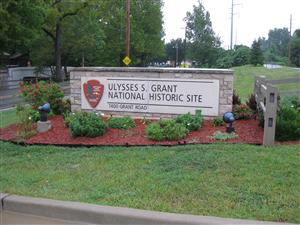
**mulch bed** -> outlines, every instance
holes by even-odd
[[[110,129],[102,136],[94,138],[80,137],[73,138],[70,134],[69,129],[64,126],[63,119],[61,116],[56,116],[51,119],[52,128],[48,131],[43,133],[40,133],[26,140],[19,140],[17,133],[17,125],[12,125],[6,128],[0,129],[0,140],[19,142],[26,144],[40,144],[63,145],[70,145],[74,146],[77,145],[92,146],[96,145],[103,146],[117,145],[122,146],[126,146],[163,145],[193,144],[216,143],[239,143],[258,144],[262,144],[263,136],[263,129],[258,126],[258,121],[254,120],[239,120],[234,123],[234,126],[239,138],[223,141],[211,139],[211,137],[215,131],[220,130],[225,133],[225,126],[217,127],[212,126],[212,122],[208,120],[204,121],[203,127],[198,131],[191,132],[186,138],[179,141],[150,141],[145,135],[144,130],[146,126],[140,119],[135,119],[136,127],[128,130]]]

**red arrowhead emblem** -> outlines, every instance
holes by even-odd
[[[101,99],[103,95],[104,87],[103,83],[102,85],[98,80],[88,80],[87,82],[83,84],[84,94],[91,107],[94,108],[97,106]]]

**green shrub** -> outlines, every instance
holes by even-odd
[[[201,110],[197,110],[195,114],[196,115],[193,115],[189,113],[177,116],[175,120],[176,122],[181,124],[185,126],[189,131],[194,131],[199,129],[200,128],[201,128],[203,121],[203,117],[201,113]]]
[[[64,93],[63,92],[58,84],[51,82],[40,81],[37,83],[22,83],[20,84],[21,90],[21,95],[24,99],[24,100],[32,105],[34,109],[37,109],[39,106],[44,104],[48,102],[49,103],[52,110],[55,114],[60,114],[62,102],[63,102]]]
[[[109,119],[108,123],[108,127],[112,128],[123,129],[127,129],[135,127],[135,123],[133,119],[129,117],[124,117],[116,118],[118,117],[113,117]]]
[[[236,133],[232,132],[233,133],[222,132],[218,130],[219,131],[217,131],[210,137],[216,140],[222,140],[224,141],[230,139],[234,139],[238,138],[238,135]]]
[[[279,141],[298,140],[300,140],[300,98],[298,97],[288,97],[283,99],[280,105],[280,109],[277,115],[275,139]]]
[[[83,136],[88,137],[95,137],[103,135],[106,131],[107,130],[107,126],[102,119],[102,118],[98,117],[95,113],[81,112],[75,112],[77,113],[72,113],[65,117],[65,123],[70,129],[70,131],[73,137]]]
[[[238,105],[234,105],[233,107],[233,111],[235,118],[235,119],[239,120],[240,119],[251,119],[253,115],[253,111],[245,104],[242,104]]]
[[[19,105],[18,107],[17,105],[17,115],[19,119],[18,130],[18,135],[22,138],[27,139],[33,136],[37,133],[34,127],[34,123],[39,120],[39,113],[32,109],[31,107],[27,106],[23,106]]]
[[[165,139],[164,131],[162,127],[161,127],[159,123],[150,123],[146,128],[146,135],[149,139],[159,141],[161,141]]]
[[[40,117],[38,110],[31,108],[33,107],[22,105],[17,105],[16,109],[17,113],[19,116],[23,116],[23,114],[26,114],[28,118],[29,117],[31,118],[29,119],[33,122],[35,122],[39,121]]]
[[[149,139],[154,140],[160,141],[165,140],[179,140],[185,138],[189,131],[183,124],[178,123],[177,124],[175,120],[161,120],[158,122],[149,124],[146,129],[146,134]]]
[[[168,140],[179,140],[185,138],[189,132],[188,128],[187,128],[182,124],[178,123],[177,124],[175,120],[166,120],[163,124],[163,129],[165,137]]]
[[[218,117],[214,118],[212,122],[214,127],[216,127],[224,125],[224,122],[222,117]]]

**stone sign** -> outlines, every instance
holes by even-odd
[[[124,77],[120,78],[104,77],[81,77],[81,88],[82,90],[81,95],[82,109],[92,109],[108,111],[123,111],[141,113],[154,113],[177,114],[183,114],[189,112],[194,114],[195,110],[200,109],[204,115],[208,115],[217,116],[219,111],[219,80],[181,79],[136,78]]]
[[[233,78],[233,71],[229,70],[209,69],[149,68],[132,68],[128,67],[116,68],[97,68],[73,68],[70,74],[71,98],[72,111],[97,111],[106,114],[111,114],[135,116],[170,117],[180,114],[191,112],[193,115],[197,109],[201,110],[203,115],[208,116],[220,116],[224,113],[232,110]]]

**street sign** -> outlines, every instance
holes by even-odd
[[[127,56],[123,59],[123,63],[127,66],[131,63],[131,59]]]

